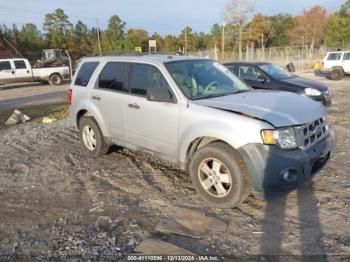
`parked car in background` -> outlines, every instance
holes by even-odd
[[[246,199],[252,191],[257,197],[265,199],[278,196],[310,180],[327,163],[334,146],[334,136],[326,117],[327,112],[324,106],[308,98],[287,92],[262,91],[254,91],[225,67],[213,60],[190,56],[154,55],[95,57],[82,60],[73,79],[71,87],[68,92],[71,118],[79,131],[82,146],[90,156],[96,157],[108,152],[108,148],[113,144],[145,152],[177,165],[188,173],[197,192],[206,203],[214,207],[225,208],[236,206]]]
[[[322,67],[323,67],[321,71],[329,78],[333,80],[338,80],[342,79],[345,75],[350,75],[350,51],[339,51],[335,52],[329,52],[324,58],[322,63]]]
[[[60,85],[64,79],[70,79],[70,70],[68,66],[50,67],[36,68],[32,68],[28,60],[21,58],[15,59],[0,59],[0,84],[7,84],[27,82],[45,82],[51,85]]]
[[[242,80],[255,89],[275,90],[291,92],[310,97],[312,99],[320,102],[327,106],[331,106],[331,95],[328,87],[322,83],[295,75],[280,67],[274,64],[265,62],[232,62],[223,64]]]

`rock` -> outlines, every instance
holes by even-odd
[[[168,242],[152,239],[145,239],[144,241],[140,243],[140,245],[136,247],[135,251],[142,254],[143,255],[154,255],[154,254],[167,256],[165,255],[195,255],[195,254],[187,250],[169,243]]]
[[[18,110],[14,110],[13,114],[9,117],[5,123],[5,125],[14,125],[18,123],[22,123],[26,122],[30,120],[30,117],[24,114]]]
[[[194,238],[202,238],[203,236],[203,234],[201,232],[190,229],[186,227],[174,220],[169,220],[171,221],[163,221],[156,225],[155,229],[158,231],[162,233],[171,233],[175,234],[189,237]]]
[[[112,223],[112,219],[110,217],[106,216],[99,216],[96,221],[95,225],[97,229],[106,230],[108,229],[110,224]]]
[[[30,170],[30,169],[27,165],[23,164],[15,164],[13,167],[13,168],[17,175],[18,174],[27,176],[29,174]]]

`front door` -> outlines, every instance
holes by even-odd
[[[5,84],[14,83],[16,79],[15,70],[10,62],[11,61],[0,61],[0,84]]]
[[[124,103],[126,132],[129,143],[137,145],[149,150],[163,154],[175,158],[177,154],[178,140],[179,108],[179,104],[175,103],[156,102],[147,100],[146,96],[148,88],[165,88],[171,90],[166,80],[163,76],[159,69],[151,65],[145,64],[132,64],[130,78],[130,94],[125,96]]]
[[[268,79],[257,69],[252,66],[246,65],[240,65],[238,70],[239,78],[243,80],[249,85],[255,89],[268,89],[272,88],[267,84]]]
[[[31,82],[32,80],[32,76],[30,68],[26,63],[24,60],[13,60],[16,72],[16,76],[17,82]]]

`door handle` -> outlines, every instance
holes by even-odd
[[[128,107],[134,109],[138,110],[139,108],[140,110],[140,106],[138,104],[134,103],[135,104],[128,104]]]
[[[28,75],[30,72],[28,69],[27,71]]]
[[[98,96],[92,96],[92,99],[95,100],[100,101],[102,99]]]
[[[15,71],[12,71],[12,74],[15,74]]]

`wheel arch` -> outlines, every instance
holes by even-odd
[[[190,162],[195,152],[201,148],[209,144],[216,142],[220,142],[229,146],[234,150],[238,152],[234,146],[233,147],[232,143],[225,139],[213,136],[207,135],[209,136],[204,135],[203,136],[199,136],[193,139],[192,140],[186,147],[185,153],[185,157],[182,159],[185,161],[181,161],[182,168],[186,170],[188,169],[188,165]]]
[[[75,123],[78,129],[79,127],[79,123],[84,116],[88,116],[94,118],[94,119],[97,123],[104,137],[109,137],[109,132],[107,128],[104,124],[102,116],[98,113],[95,113],[99,111],[97,111],[92,108],[82,108],[76,113],[75,118]]]

